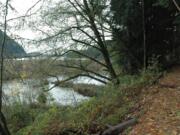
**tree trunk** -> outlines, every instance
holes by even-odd
[[[144,56],[144,72],[146,70],[147,66],[147,52],[146,39],[146,32],[145,19],[145,4],[144,0],[142,0],[142,20],[143,28],[142,26],[143,30],[143,42]]]
[[[107,66],[108,71],[110,74],[112,81],[114,84],[118,84],[120,83],[116,73],[113,67],[112,62],[111,62],[109,53],[105,44],[103,41],[99,31],[98,30],[97,26],[96,26],[94,17],[91,15],[91,11],[86,0],[84,0],[84,4],[86,9],[88,12],[87,17],[88,15],[90,26],[91,24],[91,28],[94,33],[95,37],[96,36],[98,43],[99,46],[102,54],[103,54],[104,59]]]
[[[10,132],[7,126],[6,120],[4,115],[1,111],[0,113],[0,135],[2,134],[3,135],[10,135]]]
[[[137,121],[134,117],[134,119],[129,120],[119,124],[115,126],[113,126],[103,132],[102,135],[117,135],[129,127],[132,126],[137,123]]]
[[[3,135],[10,135],[10,133],[8,129],[5,117],[3,113],[2,112],[2,100],[3,86],[2,87],[3,83],[3,79],[4,63],[4,51],[6,40],[6,36],[7,22],[8,6],[8,4],[9,0],[6,0],[5,11],[4,27],[4,32],[1,48],[1,56],[0,61],[1,59],[0,63],[1,61],[0,70],[0,133]]]

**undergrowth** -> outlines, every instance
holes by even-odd
[[[151,72],[147,72],[139,75],[131,76],[125,76],[120,78],[121,86],[114,86],[110,84],[104,88],[102,88],[97,96],[93,97],[89,100],[82,103],[77,106],[66,106],[66,107],[54,105],[46,107],[43,105],[38,105],[34,106],[30,105],[26,105],[26,107],[18,105],[18,109],[10,112],[8,122],[11,128],[13,135],[74,135],[87,135],[97,133],[103,131],[109,125],[115,125],[123,121],[133,106],[135,101],[133,96],[140,92],[139,90],[157,75]],[[22,123],[18,128],[17,125],[21,122]],[[27,119],[21,119],[25,117]]]

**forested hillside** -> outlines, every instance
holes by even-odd
[[[21,45],[20,45],[15,41],[8,36],[7,35],[7,39],[5,45],[4,53],[5,57],[11,58],[18,57],[23,57],[27,54],[26,53]],[[0,29],[0,35],[1,47],[2,45],[3,37],[4,35],[2,31]]]

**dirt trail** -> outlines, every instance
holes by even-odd
[[[138,124],[133,127],[131,131],[128,135],[180,135],[180,67],[177,67],[172,69],[165,77],[160,80],[158,85],[150,87],[151,88],[146,89],[142,97],[141,103],[139,103],[139,106],[141,111],[138,111],[136,115],[140,116]]]

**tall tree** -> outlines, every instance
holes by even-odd
[[[167,57],[172,55],[174,48],[177,48],[177,44],[174,41],[176,28],[177,24],[173,24],[178,15],[177,11],[174,7],[172,1],[164,0],[158,0],[160,1],[152,0],[147,1],[137,0],[124,0],[120,1],[116,0],[111,0],[111,11],[113,11],[113,16],[114,32],[113,36],[116,41],[116,45],[115,46],[116,50],[119,50],[120,58],[120,64],[124,65],[124,69],[128,72],[133,73],[142,68],[144,64],[148,65],[150,60],[155,56],[160,64],[166,65],[168,60]],[[146,44],[146,56],[144,56],[144,44],[145,42]],[[142,7],[144,7],[144,16],[142,13]],[[146,42],[143,40],[144,35],[146,36]]]
[[[45,22],[42,24],[54,30],[52,34],[45,31],[42,32],[47,36],[40,41],[56,41],[56,43],[61,42],[56,40],[59,40],[63,41],[67,44],[63,47],[67,50],[66,51],[61,48],[62,50],[59,56],[62,56],[68,53],[75,53],[81,57],[81,58],[85,58],[91,61],[91,63],[95,63],[101,66],[103,70],[99,71],[93,71],[92,69],[88,69],[88,65],[83,65],[83,62],[80,62],[79,65],[74,66],[66,65],[58,65],[69,68],[74,68],[82,71],[83,73],[76,75],[72,78],[79,76],[87,76],[102,82],[112,81],[114,83],[119,83],[118,77],[112,63],[110,53],[108,48],[109,44],[108,45],[107,39],[111,37],[111,30],[105,20],[109,19],[108,18],[108,1],[104,0],[94,1],[96,0],[84,0],[80,1],[74,0],[69,0],[65,1],[59,1],[61,4],[58,3],[54,8],[50,10],[48,6],[46,11],[44,13],[42,22]],[[103,59],[99,60],[84,53],[79,50],[86,50],[90,48],[97,50],[101,54]],[[106,70],[109,74],[108,76],[101,74]],[[57,23],[61,21],[60,25]]]
[[[4,29],[3,40],[0,42],[2,43],[1,48],[1,54],[0,61],[1,59],[0,63],[1,61],[0,72],[0,133],[3,135],[10,135],[9,129],[8,129],[5,117],[2,111],[2,102],[3,98],[2,100],[3,86],[3,79],[4,63],[4,51],[6,40],[6,36],[7,38],[6,34],[7,18],[8,10],[8,6],[9,0],[6,0],[5,8],[4,21]]]

